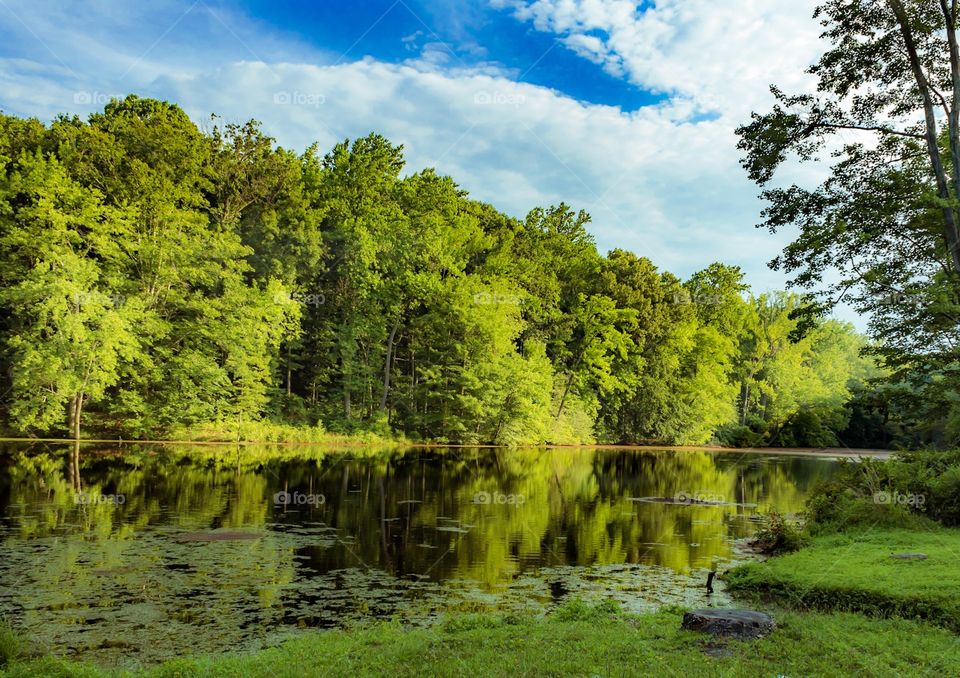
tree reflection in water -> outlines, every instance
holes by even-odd
[[[537,608],[570,594],[612,596],[637,609],[661,603],[704,602],[705,572],[735,558],[734,541],[751,533],[758,510],[799,511],[811,486],[834,471],[834,461],[814,458],[699,451],[616,450],[583,448],[336,450],[305,447],[133,446],[123,448],[7,447],[0,454],[1,568],[0,612],[54,651],[71,651],[103,664],[158,660],[185,651],[216,651],[271,643],[302,627],[337,625],[351,619],[388,616],[423,622],[442,609]],[[684,503],[690,498],[709,497],[709,502]]]

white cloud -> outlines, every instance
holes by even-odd
[[[612,75],[622,75],[638,86],[692,99],[701,108],[741,116],[767,101],[767,85],[774,81],[790,90],[811,85],[802,72],[818,56],[820,27],[812,18],[816,0],[742,0],[723,2],[712,0],[659,0],[652,6],[640,9],[631,0],[492,0],[495,6],[510,8],[518,20],[529,22],[538,30],[557,34],[575,52],[603,65]]]

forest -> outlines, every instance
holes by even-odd
[[[853,325],[816,313],[810,296],[795,292],[753,293],[739,268],[715,262],[683,280],[637,253],[616,249],[602,255],[589,232],[590,215],[564,204],[534,208],[520,221],[470,197],[454,180],[429,169],[405,171],[403,148],[376,134],[338,144],[325,154],[315,145],[299,152],[279,147],[256,121],[227,125],[214,116],[203,130],[175,104],[129,95],[88,118],[62,115],[52,122],[0,116],[0,341],[3,427],[8,436],[180,438],[203,426],[236,435],[257,423],[453,443],[644,443],[857,447],[944,441],[951,436],[947,414],[917,424],[909,409],[915,387],[902,377],[892,379],[884,345],[856,332]]]

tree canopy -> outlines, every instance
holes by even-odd
[[[588,229],[590,216],[565,204],[534,208],[522,220],[470,198],[450,177],[405,168],[403,148],[376,134],[338,144],[324,156],[313,146],[300,153],[279,147],[255,122],[222,125],[216,117],[204,133],[174,104],[130,96],[85,119],[61,116],[47,126],[36,120],[0,116],[0,347],[6,367],[2,409],[7,430],[21,434],[79,435],[83,429],[142,438],[215,422],[227,428],[261,420],[340,431],[400,432],[411,438],[467,443],[703,442],[836,444],[850,414],[844,405],[870,372],[870,362],[858,354],[865,341],[848,324],[822,319],[805,326],[791,314],[807,302],[795,294],[751,296],[741,269],[715,262],[684,282],[640,255],[618,249],[602,255]]]

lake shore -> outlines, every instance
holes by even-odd
[[[960,670],[960,646],[951,632],[920,622],[897,619],[871,619],[858,614],[802,612],[772,607],[777,629],[768,637],[753,641],[728,641],[681,629],[682,611],[668,609],[654,614],[626,615],[607,605],[589,606],[574,600],[544,618],[461,613],[450,616],[436,627],[411,630],[392,623],[379,623],[342,631],[321,631],[254,654],[182,658],[142,670],[109,670],[50,657],[11,664],[4,675],[14,678],[41,676],[154,676],[158,677],[219,676],[255,677],[380,675],[387,676],[559,676],[626,675],[755,676],[768,675],[811,676],[868,675],[880,677],[910,675],[957,675]]]
[[[502,675],[805,675],[957,675],[960,670],[960,645],[957,641],[960,584],[953,555],[960,551],[960,531],[917,518],[925,529],[878,527],[811,536],[802,550],[720,572],[721,582],[735,597],[662,604],[657,612],[638,612],[622,597],[582,597],[573,591],[556,604],[538,612],[494,604],[440,607],[428,625],[413,625],[397,616],[350,621],[340,618],[335,630],[301,629],[302,635],[276,639],[241,652],[236,644],[207,649],[195,642],[176,653],[149,658],[119,654],[111,658],[79,655],[72,643],[53,651],[40,637],[23,637],[19,654],[10,649],[18,640],[0,627],[0,655],[12,659],[0,676],[230,676],[373,675],[407,676]],[[746,643],[680,630],[684,610],[710,606],[760,609],[773,615],[777,628],[767,637]],[[629,584],[636,597],[651,583],[647,579]],[[124,637],[103,642],[127,642],[135,632],[128,628]],[[904,552],[924,557],[891,558]],[[128,576],[122,567],[116,576]]]
[[[931,525],[925,529],[866,529],[818,536],[800,550],[759,562],[741,565],[724,577],[731,591],[763,601],[805,609],[860,612],[874,616],[923,619],[960,633],[960,570],[956,565],[960,547],[960,530]]]
[[[332,434],[313,440],[203,440],[183,438],[175,439],[145,439],[83,438],[79,441],[81,445],[96,444],[132,445],[137,444],[162,445],[235,446],[279,445],[286,446],[308,446],[331,445],[339,448],[358,447],[394,447],[432,449],[510,449],[518,447],[557,449],[640,450],[689,451],[712,451],[719,452],[843,458],[871,457],[885,459],[895,454],[896,450],[836,448],[727,447],[716,445],[688,446],[664,445],[655,443],[638,445],[590,444],[575,445],[539,444],[512,446],[481,444],[453,444],[384,439],[373,440],[359,436],[341,436]],[[0,437],[0,443],[39,443],[72,444],[78,441],[70,438],[30,438]]]

